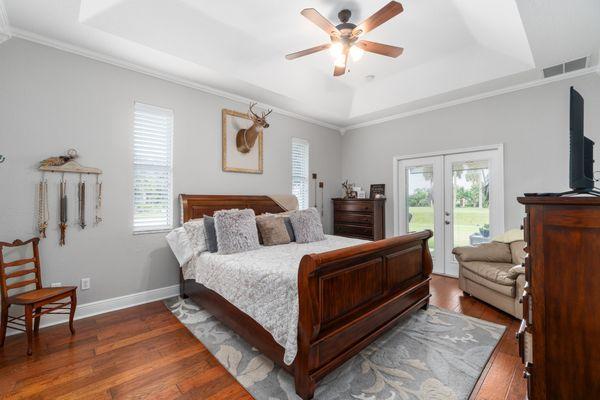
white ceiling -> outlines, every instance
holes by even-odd
[[[45,40],[154,71],[188,82],[228,92],[339,127],[346,127],[401,112],[405,112],[541,78],[541,68],[597,53],[600,46],[600,0],[403,0],[404,12],[366,35],[365,39],[403,47],[404,55],[394,59],[367,53],[359,62],[350,62],[350,71],[344,77],[333,77],[333,60],[327,51],[292,61],[284,60],[285,54],[328,42],[328,36],[299,14],[302,8],[313,7],[337,24],[337,11],[348,7],[353,13],[351,21],[357,23],[382,7],[388,0],[355,1],[323,0],[301,1],[261,0],[228,0],[216,1],[180,0],[0,0],[4,1],[11,32],[17,36]],[[589,60],[595,64],[597,56]]]

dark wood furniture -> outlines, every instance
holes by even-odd
[[[302,399],[312,399],[317,382],[357,353],[395,324],[399,319],[413,311],[428,307],[430,294],[429,285],[432,268],[432,259],[426,242],[432,235],[431,230],[322,253],[305,255],[300,262],[298,274],[299,319],[298,334],[298,353],[292,365],[285,365],[283,361],[284,350],[265,329],[218,294],[191,280],[182,280],[182,296],[188,296],[210,312],[259,350],[294,376],[296,391]],[[267,196],[181,195],[183,221],[212,214],[218,210],[232,208],[253,208],[257,214],[265,212],[279,212],[284,211]]]
[[[40,319],[43,314],[69,314],[69,326],[72,334],[75,333],[73,322],[76,306],[76,287],[70,286],[65,287],[47,288],[42,287],[40,259],[38,246],[39,238],[33,238],[26,241],[16,240],[12,243],[0,242],[0,283],[2,307],[0,329],[0,347],[4,346],[7,327],[25,332],[27,336],[27,354],[32,355],[32,348],[33,334],[39,332]],[[32,244],[33,254],[31,258],[20,259],[9,262],[4,262],[4,248],[14,248],[28,245]],[[9,309],[12,304],[24,306],[25,314],[20,316],[9,316]],[[24,288],[35,284],[35,289],[25,291],[9,296],[9,292],[15,289]],[[19,268],[32,263],[33,267]],[[65,312],[68,306],[69,312]]]
[[[334,219],[334,235],[364,239],[369,240],[380,240],[385,238],[385,199],[349,199],[333,198]]]
[[[525,364],[525,377],[528,382],[528,396],[530,400],[551,399],[600,399],[600,199],[587,197],[521,197],[517,200],[526,206],[524,225],[528,256],[524,264],[527,282],[523,296],[524,308],[523,322],[517,336],[520,348],[520,354]]]

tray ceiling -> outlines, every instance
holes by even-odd
[[[327,51],[292,61],[284,60],[285,54],[328,42],[328,36],[299,14],[301,9],[312,6],[336,24],[339,9],[348,8],[353,12],[352,21],[358,23],[386,4],[388,0],[375,0],[367,2],[323,0],[318,1],[234,0],[215,2],[191,0],[65,0],[49,2],[45,0],[4,0],[11,30],[18,36],[36,35],[177,77],[183,80],[229,92],[340,127],[356,124],[398,112],[435,105],[442,98],[447,101],[542,78],[541,68],[596,53],[600,47],[600,2],[593,0],[554,1],[528,0],[403,0],[404,12],[366,35],[365,39],[404,47],[404,54],[396,60],[367,53],[359,62],[350,62],[349,73],[341,77],[332,77],[333,59]]]

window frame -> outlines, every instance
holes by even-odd
[[[132,213],[132,231],[133,235],[139,235],[168,232],[172,230],[174,226],[173,181],[173,156],[175,124],[174,110],[138,101],[135,101],[133,109],[132,144]],[[167,198],[167,225],[153,226],[145,228],[136,228],[136,200],[135,196],[136,190],[136,169],[140,166],[148,168],[146,169],[162,170],[167,172],[168,185]],[[143,164],[136,163],[136,151],[135,147],[136,133],[136,122],[139,106],[146,111],[155,111],[158,115],[161,113],[170,117],[170,134],[169,136],[168,165],[163,166],[159,165]]]
[[[291,148],[291,186],[292,194],[296,195],[298,199],[298,203],[299,209],[304,209],[310,208],[310,143],[308,140],[296,137],[292,137]],[[294,146],[297,144],[306,146],[306,176],[302,176],[306,183],[306,192],[305,199],[300,198],[294,191],[294,182],[295,178],[299,176],[294,174]],[[305,200],[306,203],[304,208],[302,207],[303,203],[303,200]]]

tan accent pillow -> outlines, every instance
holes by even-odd
[[[517,241],[523,241],[524,239],[524,231],[519,229],[512,229],[505,232],[504,233],[493,238],[492,241],[506,243],[511,243]]]
[[[290,242],[290,238],[286,228],[284,219],[273,216],[264,216],[255,219],[264,245],[267,246],[291,243]]]

